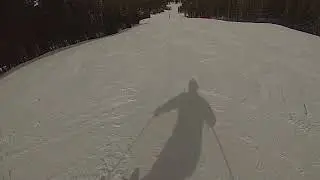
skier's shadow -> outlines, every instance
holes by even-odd
[[[202,133],[205,122],[211,129],[215,124],[216,118],[207,101],[199,95],[197,91],[199,87],[196,81],[193,79],[189,81],[189,88],[188,92],[184,92],[173,98],[157,108],[154,113],[154,117],[173,110],[177,110],[178,114],[177,122],[173,130],[172,135],[168,140],[159,155],[150,172],[141,179],[144,180],[183,180],[191,176],[195,170],[199,161],[202,147]],[[129,180],[139,180],[139,169],[136,169]]]

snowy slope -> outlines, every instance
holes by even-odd
[[[7,180],[10,172],[12,180],[79,179],[97,179],[104,173],[100,168],[104,158],[108,163],[116,163],[119,158],[125,157],[113,174],[115,179],[125,176],[135,168],[140,168],[141,178],[149,173],[163,147],[172,134],[172,130],[178,118],[178,113],[174,111],[152,118],[153,111],[168,100],[187,90],[188,82],[194,76],[200,87],[199,94],[209,103],[215,114],[217,123],[214,127],[222,144],[234,176],[241,180],[317,180],[320,176],[320,89],[320,41],[318,37],[271,24],[236,23],[201,19],[187,19],[176,13],[178,6],[174,6],[173,10],[154,16],[150,19],[143,21],[141,25],[119,34],[94,41],[63,51],[30,64],[16,71],[0,80],[0,133],[1,137],[0,152],[0,178]],[[229,175],[216,139],[206,124],[203,130],[201,155],[196,169],[188,179],[197,180],[228,179]],[[151,118],[151,123],[132,147],[130,152],[124,151],[145,126]],[[194,148],[195,144],[190,143],[190,148]]]

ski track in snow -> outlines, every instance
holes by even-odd
[[[215,128],[222,144],[234,174],[238,179],[309,180],[320,179],[320,114],[318,110],[320,106],[320,41],[319,37],[271,24],[234,23],[207,19],[187,19],[177,13],[177,5],[173,5],[169,20],[168,11],[143,21],[141,25],[118,34],[93,41],[65,50],[27,65],[0,80],[0,179],[8,180],[10,171],[12,180],[79,179],[98,179],[104,172],[101,168],[111,167],[123,158],[114,174],[114,180],[128,175],[133,168],[140,167],[142,176],[149,172],[151,167],[171,133],[177,117],[177,112],[172,112],[155,119],[128,153],[126,149],[152,116],[153,111],[165,101],[187,90],[188,81],[194,76],[200,86],[199,94],[204,97],[215,113],[217,120]],[[206,127],[203,133],[203,146],[200,161],[190,180],[228,179],[227,169],[213,135]]]

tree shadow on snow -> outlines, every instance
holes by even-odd
[[[171,137],[168,140],[159,155],[150,172],[141,179],[144,180],[183,180],[191,176],[195,170],[199,161],[202,145],[202,132],[205,123],[212,128],[215,124],[216,118],[207,101],[199,95],[197,91],[199,87],[196,81],[193,79],[189,81],[189,88],[188,92],[184,92],[166,102],[155,110],[154,115],[158,116],[162,114],[176,109],[178,113],[178,118]],[[139,180],[139,169],[136,169],[129,180]]]

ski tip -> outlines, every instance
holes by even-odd
[[[130,179],[128,180],[139,180],[140,172],[139,168],[136,168],[131,175]]]

